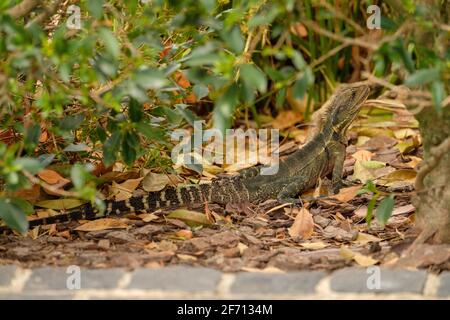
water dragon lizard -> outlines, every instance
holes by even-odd
[[[368,96],[370,90],[368,85],[362,84],[352,84],[340,86],[315,116],[316,126],[304,145],[293,153],[280,161],[278,173],[271,175],[260,175],[261,166],[251,167],[242,171],[237,176],[218,178],[209,183],[186,185],[177,187],[169,186],[159,192],[154,192],[120,201],[105,200],[106,208],[102,213],[89,203],[77,209],[56,215],[29,221],[30,227],[82,219],[89,220],[115,215],[121,215],[134,212],[146,212],[162,208],[179,206],[205,202],[222,204],[233,203],[259,203],[269,199],[276,199],[280,202],[299,203],[298,195],[315,186],[319,179],[331,173],[331,184],[334,192],[338,191],[342,184],[343,165],[345,158],[345,151],[347,143],[347,130],[357,115],[361,106]]]

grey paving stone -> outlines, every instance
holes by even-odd
[[[423,290],[427,276],[426,271],[415,271],[395,269],[386,269],[380,268],[378,273],[376,269],[354,268],[350,268],[337,271],[332,275],[331,284],[331,290],[338,292],[371,293],[399,293],[404,292],[421,294]],[[377,275],[379,275],[379,282],[377,279]]]
[[[244,294],[270,294],[277,295],[300,294],[311,294],[315,293],[315,288],[317,284],[326,274],[322,272],[311,271],[309,272],[293,272],[280,274],[268,273],[241,273],[237,275],[231,289],[231,293]]]
[[[445,272],[439,276],[440,280],[440,284],[437,292],[438,296],[443,297],[450,297],[450,272]]]
[[[134,272],[128,288],[137,289],[157,290],[166,291],[201,292],[211,292],[215,291],[221,277],[221,273],[215,270],[206,268],[182,266],[174,266],[157,269],[138,269]]]
[[[2,265],[4,266],[0,266],[0,286],[8,286],[10,285],[15,273],[17,269],[17,266],[13,265]]]
[[[41,294],[29,294],[25,293],[25,294],[12,293],[10,294],[0,294],[0,300],[72,300],[75,296],[71,294],[56,294],[58,295],[52,294],[47,295]]]
[[[45,267],[33,269],[30,277],[26,283],[23,291],[38,290],[67,290],[67,281],[68,277],[74,273],[66,273],[67,268],[60,268]]]
[[[34,269],[30,278],[26,284],[24,291],[35,290],[69,290],[67,284],[72,285],[76,285],[76,280],[74,279],[75,273],[74,271],[66,268],[54,268],[47,267],[43,268]],[[119,280],[125,272],[123,269],[80,269],[80,289],[107,289],[116,288]]]
[[[117,288],[118,282],[125,273],[125,269],[81,269],[81,289],[110,289]]]

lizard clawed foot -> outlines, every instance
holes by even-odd
[[[332,190],[333,194],[338,194],[341,188],[349,187],[357,185],[357,183],[352,181],[347,181],[341,180],[333,185]]]
[[[283,204],[284,203],[299,204],[303,202],[301,200],[297,198],[283,197],[278,197],[277,199],[279,203]]]

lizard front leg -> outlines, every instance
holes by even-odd
[[[344,163],[346,154],[346,147],[344,144],[340,143],[334,148],[333,155],[334,161],[331,181],[332,189],[333,193],[335,194],[339,192],[340,188],[342,188],[343,184],[342,178],[343,172]]]
[[[281,203],[294,203],[296,204],[302,202],[297,198],[293,198],[296,196],[303,190],[305,189],[305,186],[307,182],[305,178],[303,177],[299,177],[285,186],[278,194],[277,196],[277,200]]]

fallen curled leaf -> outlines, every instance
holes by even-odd
[[[75,229],[75,230],[80,231],[97,231],[111,229],[123,229],[128,227],[128,225],[120,220],[119,219],[107,218],[103,218],[101,219],[93,220],[81,225],[76,228]]]
[[[294,209],[294,212],[297,212],[293,225],[288,229],[288,232],[291,237],[300,237],[303,239],[309,239],[313,233],[314,223],[312,215],[307,208],[303,207],[299,209]]]
[[[360,232],[357,237],[356,240],[354,240],[355,243],[362,244],[362,245],[366,244],[370,242],[380,242],[382,239],[372,235]]]
[[[379,261],[374,259],[369,256],[364,255],[357,252],[352,251],[352,250],[344,246],[343,245],[340,249],[340,255],[344,258],[348,260],[352,259],[359,265],[365,267],[371,266],[376,264]]]
[[[363,267],[366,267],[374,265],[378,263],[378,260],[372,258],[372,257],[360,254],[361,253],[356,253],[354,257],[353,258],[357,264]]]
[[[319,241],[320,242],[302,243],[299,245],[307,249],[312,250],[319,250],[324,248],[330,245],[323,242]]]
[[[178,247],[177,246],[174,242],[167,240],[163,240],[158,243],[156,249],[160,251],[169,251],[173,252],[177,251]]]
[[[407,205],[406,205],[395,208],[394,209],[391,215],[393,216],[398,215],[407,214],[411,213],[415,211],[415,207],[413,205],[409,204]]]
[[[238,249],[241,256],[248,248],[248,246],[240,242],[239,242],[237,246]]]
[[[323,237],[329,239],[334,239],[338,241],[352,241],[356,239],[357,237],[358,232],[355,230],[347,231],[341,228],[336,227],[329,225],[324,229],[323,233]]]
[[[371,160],[374,155],[375,154],[371,152],[366,150],[357,150],[352,156],[354,159],[358,160],[367,161]]]
[[[154,192],[159,191],[165,188],[166,186],[170,181],[169,177],[167,175],[163,174],[159,174],[150,172],[144,178],[142,182],[142,186],[145,191],[150,192]]]
[[[398,182],[409,184],[414,184],[417,173],[415,170],[405,169],[401,169],[390,173],[377,180],[377,184],[379,184],[385,186],[393,186]]]
[[[342,188],[339,192],[339,193],[331,197],[341,202],[347,202],[355,198],[358,192],[361,188],[361,186],[359,185],[357,186],[353,186],[345,188]]]
[[[393,131],[395,138],[400,139],[404,139],[418,135],[418,132],[410,128],[405,128],[397,130]]]
[[[146,222],[150,222],[159,218],[158,216],[152,213],[146,213],[142,214],[139,214],[137,217],[141,219],[142,221]]]
[[[192,262],[197,261],[197,257],[191,255],[183,254],[178,254],[176,255],[180,260],[188,262]]]
[[[114,196],[116,201],[119,201],[128,199],[132,196],[132,192],[138,187],[143,178],[138,178],[136,179],[131,179],[127,180],[120,184],[113,181],[111,188],[111,192]]]
[[[201,213],[189,210],[183,209],[178,209],[173,211],[167,215],[167,218],[180,220],[184,222],[188,225],[191,226],[195,226],[202,225],[207,226],[211,225],[211,222],[207,219],[206,215]]]
[[[175,233],[177,237],[179,237],[185,239],[191,239],[193,236],[193,234],[191,230],[183,229],[184,230],[180,230]]]
[[[55,184],[59,183],[62,180],[68,180],[63,177],[57,172],[53,170],[48,169],[44,169],[37,174],[39,178],[46,182],[47,183],[52,185]]]
[[[51,209],[58,210],[70,209],[78,207],[86,203],[88,201],[77,199],[73,199],[67,198],[65,199],[44,200],[36,203],[35,202],[35,206]]]
[[[39,199],[40,197],[40,185],[34,184],[28,189],[21,189],[13,193],[14,197],[16,197],[21,198],[30,202],[33,203]]]
[[[307,36],[308,34],[306,27],[303,24],[299,22],[297,22],[291,26],[291,30],[290,31],[299,37],[303,38]]]
[[[413,156],[409,156],[410,160],[409,162],[403,164],[406,166],[412,169],[416,168],[418,164],[420,164],[422,161],[422,159],[418,157]]]

